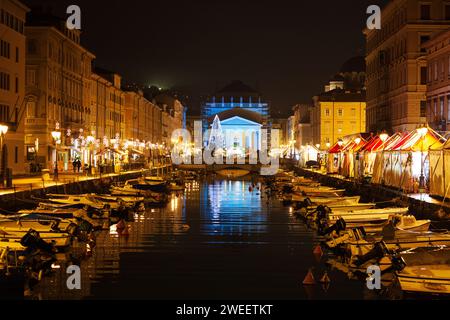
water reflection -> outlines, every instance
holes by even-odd
[[[257,189],[250,191],[251,183],[242,181],[217,181],[213,183],[203,185],[200,203],[201,218],[204,219],[201,229],[202,233],[219,236],[230,235],[241,236],[245,234],[256,233],[263,233],[267,231],[267,207],[262,207],[262,198],[261,193]]]
[[[44,279],[33,293],[35,298],[50,299],[290,299],[362,298],[364,289],[360,283],[354,283],[334,275],[330,287],[325,290],[306,290],[301,284],[310,267],[322,268],[323,264],[315,260],[311,250],[319,241],[309,229],[298,221],[275,199],[270,200],[248,181],[220,181],[200,182],[194,181],[188,184],[184,194],[172,196],[166,208],[151,208],[144,214],[136,217],[136,221],[128,224],[128,232],[123,233],[113,228],[100,234],[97,240],[97,246],[90,257],[83,255],[83,246],[75,246],[66,262],[62,261],[60,269],[55,269],[53,276]],[[66,286],[67,275],[64,270],[71,261],[81,266],[82,278],[82,290],[69,291]],[[317,269],[321,274],[323,269]]]

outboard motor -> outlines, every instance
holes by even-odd
[[[28,249],[33,250],[41,250],[45,252],[51,253],[55,251],[55,249],[53,245],[46,242],[41,238],[39,233],[38,232],[34,230],[30,230],[27,234],[26,233],[22,239],[21,238],[20,244]]]
[[[356,266],[360,266],[369,261],[373,259],[377,259],[378,260],[382,258],[387,254],[389,253],[389,251],[384,241],[382,241],[375,244],[373,249],[366,254],[361,256],[358,256],[354,262]]]
[[[338,232],[345,231],[346,229],[346,224],[345,220],[341,218],[342,219],[337,220],[335,224],[333,226],[326,228],[319,228],[319,233],[321,236],[325,236],[330,234],[333,232],[340,233]]]
[[[406,262],[402,256],[396,254],[394,255],[393,255],[391,259],[392,263],[392,268],[396,271],[401,271],[407,266]]]
[[[70,234],[70,235],[75,237],[78,236],[81,230],[80,230],[79,226],[73,223],[70,223],[66,230],[66,232]]]
[[[329,215],[331,213],[331,209],[329,207],[321,205],[320,204],[317,208],[317,213],[316,222],[320,224],[321,222],[321,221],[325,220],[328,221]]]

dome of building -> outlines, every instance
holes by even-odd
[[[366,65],[365,58],[362,56],[357,56],[351,58],[345,62],[342,66],[340,70],[340,73],[349,73],[356,72],[358,73],[367,71],[366,70]]]
[[[255,89],[245,84],[241,81],[235,80],[217,92],[217,95],[222,96],[258,96],[259,94]]]

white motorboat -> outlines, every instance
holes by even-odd
[[[307,196],[308,197],[340,197],[344,195],[346,190],[344,189],[336,189],[325,187],[312,188],[306,187],[302,187],[301,190],[298,190],[293,193],[293,197],[296,196],[303,197]]]
[[[102,210],[107,208],[107,204],[99,200],[95,197],[91,195],[77,195],[55,194],[48,194],[48,201],[52,203],[60,204],[73,205],[87,205],[98,210]],[[113,203],[108,206],[112,209],[117,209],[120,205],[117,203]]]
[[[430,248],[420,248],[402,253],[402,257],[406,263],[406,267],[396,273],[398,279],[402,290],[406,292],[449,295],[450,293],[450,248],[446,247],[432,247]]]
[[[359,204],[361,198],[360,196],[346,197],[308,197],[296,195],[292,195],[291,199],[287,198],[285,198],[290,200],[293,202],[302,202],[309,201],[307,206],[311,206],[326,205],[326,206],[333,205],[354,205]]]
[[[332,222],[336,221],[342,218],[348,223],[366,222],[373,221],[387,221],[390,217],[395,216],[399,216],[407,214],[410,208],[385,208],[383,209],[376,209],[354,210],[333,210],[329,216],[329,220]]]

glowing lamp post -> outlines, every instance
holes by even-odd
[[[61,141],[61,132],[56,130],[51,133],[55,146],[55,160],[54,177],[56,181],[58,178],[58,171],[59,173],[58,164],[58,150],[57,152],[58,145]]]
[[[424,142],[425,138],[428,133],[428,128],[426,127],[422,127],[421,129],[420,127],[417,131],[420,136],[422,141],[421,148],[421,174],[419,180],[419,192],[422,193],[425,191],[425,185],[424,166]]]
[[[5,170],[4,161],[6,165],[6,162],[4,158],[3,160],[3,141],[4,137],[8,131],[8,126],[4,125],[0,125],[0,176],[1,180],[0,183],[0,187],[4,187],[5,174]]]

